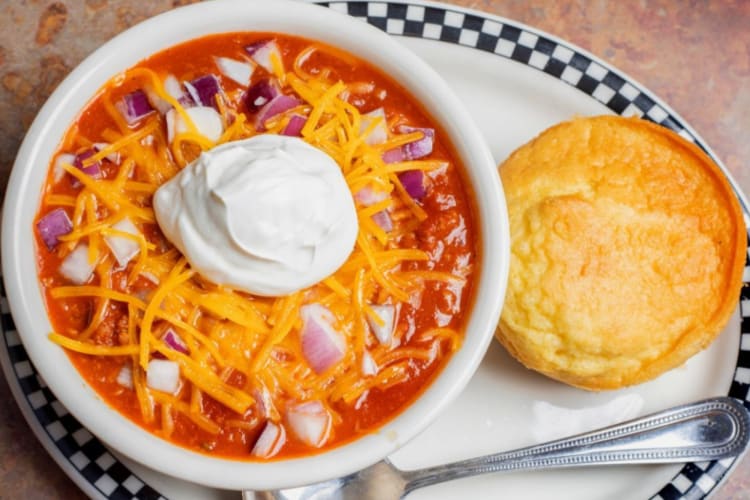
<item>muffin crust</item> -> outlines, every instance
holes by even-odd
[[[679,365],[710,344],[723,329],[735,307],[742,279],[746,245],[745,228],[739,203],[723,173],[698,147],[663,127],[641,119],[608,116],[575,119],[552,127],[517,150],[499,168],[508,201],[512,250],[508,292],[496,336],[509,352],[527,367],[571,385],[592,390],[613,389],[647,381]]]

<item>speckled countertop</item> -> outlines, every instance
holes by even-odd
[[[729,168],[745,193],[750,193],[750,28],[750,0],[451,0],[446,2],[504,16],[543,30],[583,47],[633,77],[667,102],[691,124]],[[25,132],[41,105],[60,80],[79,62],[102,43],[134,23],[190,1],[179,0],[1,0],[0,5],[0,187],[3,191],[17,150]],[[0,499],[85,498],[50,458],[28,428],[11,395],[5,379],[0,378]],[[713,498],[750,500],[750,455],[744,459]]]

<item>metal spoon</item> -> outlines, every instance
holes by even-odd
[[[676,407],[594,431],[538,445],[418,470],[403,471],[396,468],[386,460],[344,477],[293,489],[259,492],[243,491],[243,500],[383,500],[400,499],[417,488],[464,477],[491,472],[617,464],[671,463],[716,460],[738,455],[744,451],[750,438],[750,415],[741,402],[728,397],[718,397]]]

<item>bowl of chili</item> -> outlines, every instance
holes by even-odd
[[[492,155],[459,99],[431,68],[387,35],[345,15],[304,3],[219,0],[176,9],[129,29],[94,52],[63,81],[31,125],[12,170],[3,212],[3,271],[11,310],[26,350],[52,391],[80,422],[118,452],[164,473],[217,488],[266,489],[289,487],[349,474],[387,456],[419,433],[457,396],[478,366],[494,333],[505,290],[510,255],[506,205]],[[359,227],[347,260],[323,280],[280,295],[256,294],[210,279],[164,233],[154,212],[153,193],[205,155],[262,135],[277,135],[315,147],[333,159],[348,187]]]

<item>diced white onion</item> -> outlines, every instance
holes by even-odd
[[[225,57],[214,57],[215,62],[221,73],[230,79],[243,86],[248,86],[255,68],[249,63]]]
[[[207,106],[196,106],[194,107],[186,108],[185,111],[193,122],[197,129],[198,133],[213,142],[217,142],[224,130],[220,114],[213,107]],[[171,108],[166,115],[168,141],[171,143],[177,133],[181,133],[188,132],[190,129],[178,112]]]
[[[254,455],[261,458],[269,458],[275,455],[280,449],[286,441],[286,432],[283,426],[268,421],[264,429],[255,444],[251,452]]]
[[[376,118],[381,118],[377,126],[366,136],[365,141],[368,145],[376,145],[386,142],[388,138],[388,130],[384,108],[381,107],[362,115],[360,125],[360,134],[362,134],[369,128],[371,124]]]
[[[165,79],[163,83],[165,91],[172,97],[176,100],[180,100],[185,94],[180,83],[175,76],[170,74]]]
[[[121,386],[129,389],[133,389],[133,381],[132,370],[130,365],[126,364],[122,366],[122,367],[115,381]]]
[[[250,57],[259,65],[266,69],[269,73],[273,73],[273,66],[271,60],[271,54],[275,54],[278,61],[282,61],[281,53],[277,44],[275,41],[271,40],[257,49]]]
[[[61,274],[75,284],[80,285],[88,282],[92,275],[95,267],[96,262],[89,262],[88,247],[87,243],[81,243],[69,254],[65,257],[61,264],[59,269]]]
[[[105,156],[106,159],[115,164],[120,165],[120,154],[117,150]],[[105,149],[112,144],[107,143],[99,142],[92,145],[95,150],[99,152]]]
[[[361,368],[362,370],[362,374],[366,376],[372,376],[378,373],[378,367],[376,363],[369,352],[370,351],[364,351],[362,358],[362,364]]]
[[[73,166],[75,161],[75,155],[67,153],[62,153],[57,156],[54,163],[53,170],[53,175],[55,183],[60,181],[66,173],[62,166],[65,164]]]
[[[147,384],[150,388],[171,394],[175,394],[179,388],[180,380],[180,372],[179,365],[173,361],[158,359],[153,359],[149,361],[147,369]]]
[[[287,411],[287,418],[290,428],[299,439],[310,446],[319,447],[323,445],[329,437],[332,419],[328,412],[319,401],[311,401],[290,407]]]
[[[382,321],[382,325],[369,316],[367,316],[367,320],[372,332],[381,344],[390,344],[392,338],[395,321],[396,311],[394,305],[370,305],[372,309]]]
[[[373,189],[371,186],[367,185],[355,193],[354,196],[355,201],[366,207],[374,204],[384,200],[389,197],[387,192]]]
[[[136,256],[140,251],[140,245],[136,240],[117,235],[107,235],[104,240],[117,261],[120,268],[124,268],[132,258]],[[113,229],[137,236],[142,235],[136,226],[126,217],[111,226]]]

